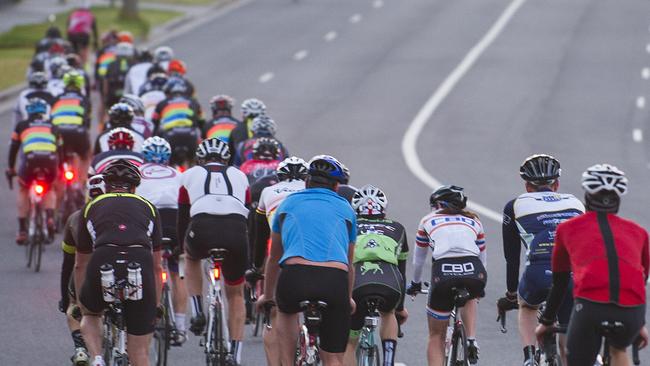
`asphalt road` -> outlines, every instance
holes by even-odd
[[[186,62],[204,106],[211,95],[227,92],[239,100],[255,96],[266,102],[269,114],[278,122],[280,138],[292,153],[306,158],[322,152],[337,156],[350,167],[354,186],[373,182],[388,193],[390,214],[414,234],[419,218],[427,213],[429,188],[407,169],[400,145],[406,129],[429,97],[494,23],[511,1],[503,0],[409,0],[346,0],[314,1],[257,0],[167,42]],[[630,192],[624,201],[622,213],[649,228],[648,197],[641,190],[650,184],[647,144],[638,141],[648,119],[646,110],[638,107],[637,99],[650,91],[640,71],[648,64],[650,2],[640,0],[527,1],[436,110],[421,133],[416,150],[425,169],[442,182],[465,186],[470,198],[498,213],[507,201],[524,190],[517,173],[520,162],[531,153],[545,152],[557,156],[563,164],[562,190],[578,194],[581,170],[603,160],[617,165],[630,175]],[[54,245],[45,252],[43,271],[35,275],[24,267],[23,250],[12,243],[16,225],[13,193],[0,184],[8,208],[0,210],[0,235],[6,239],[5,253],[0,258],[0,292],[3,305],[0,314],[0,365],[65,364],[72,350],[63,315],[56,311],[61,251]],[[499,223],[485,217],[489,260],[487,297],[480,303],[478,335],[482,365],[518,365],[522,357],[514,314],[510,315],[510,332],[504,336],[497,329],[495,301],[503,293],[505,282]],[[397,361],[410,365],[425,365],[426,326],[423,297],[407,304],[411,316],[397,350]],[[181,349],[172,349],[173,364],[199,364],[204,357],[193,336]],[[245,365],[265,364],[260,339],[248,339],[242,355]],[[10,132],[8,113],[1,114],[0,133],[8,139]],[[0,160],[6,159],[6,151],[0,151]],[[648,351],[641,358],[650,359]]]

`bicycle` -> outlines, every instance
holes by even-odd
[[[60,229],[64,227],[70,215],[82,207],[83,207],[85,199],[83,191],[78,181],[75,181],[76,175],[73,169],[72,161],[74,157],[73,153],[65,153],[62,159],[61,170],[62,170],[65,186],[62,192],[61,206],[58,211],[57,229]]]
[[[610,337],[624,330],[626,326],[622,323],[617,321],[602,321],[598,328],[599,333],[603,338],[603,351],[602,355],[598,355],[596,365],[605,366],[611,366],[611,359],[609,341]],[[638,341],[634,341],[632,350],[634,366],[640,364],[639,354]]]
[[[156,323],[153,336],[153,349],[155,352],[153,355],[154,365],[159,366],[167,366],[168,354],[171,344],[171,340],[176,338],[177,330],[174,314],[172,291],[169,281],[170,272],[169,274],[168,258],[172,256],[170,248],[171,239],[167,238],[163,238],[162,242],[165,249],[163,253],[163,261],[162,282],[163,286],[161,296],[161,306],[162,312],[161,316]]]
[[[383,299],[379,297],[368,297],[365,301],[368,312],[368,316],[365,317],[364,324],[359,337],[359,341],[356,352],[357,362],[357,366],[379,366],[381,365],[379,349],[375,339],[380,316],[379,309],[383,303]]]
[[[245,277],[247,284],[245,288],[245,292],[246,306],[248,307],[250,302],[252,317],[254,323],[253,332],[253,336],[256,337],[260,335],[260,331],[262,324],[270,324],[270,320],[269,313],[265,311],[262,313],[258,312],[255,306],[258,298],[258,293],[261,293],[261,282],[264,278],[264,274],[255,269],[250,269],[245,272]]]
[[[226,319],[226,312],[225,305],[221,282],[221,268],[225,256],[228,251],[225,249],[211,249],[209,252],[209,265],[204,266],[207,275],[209,279],[208,288],[208,298],[209,306],[208,311],[207,328],[201,341],[199,346],[204,347],[206,356],[206,364],[209,366],[219,366],[226,365],[228,361],[227,359],[230,352],[230,346],[228,330]]]
[[[300,332],[297,344],[294,366],[309,366],[320,365],[319,342],[319,327],[322,320],[322,311],[327,308],[327,303],[320,301],[310,301],[306,300],[299,303],[303,316],[303,322],[300,327]]]

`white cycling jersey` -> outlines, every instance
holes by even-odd
[[[147,73],[153,64],[150,62],[142,62],[132,66],[127,73],[125,79],[124,94],[135,94],[137,95],[141,87],[147,80]]]
[[[192,217],[202,213],[214,215],[222,215],[237,214],[247,217],[249,212],[246,206],[249,184],[246,175],[237,168],[217,163],[210,163],[203,166],[194,166],[183,173],[181,177],[181,185],[178,202],[184,204],[191,204],[190,213]]]
[[[140,96],[145,108],[145,112],[144,116],[147,121],[152,121],[152,117],[158,104],[162,101],[166,99],[166,95],[162,91],[156,90],[152,90]]]
[[[291,180],[289,181],[282,181],[263,189],[260,196],[257,212],[266,215],[270,227],[277,208],[287,196],[295,192],[305,189],[305,182],[301,180]]]
[[[47,89],[47,91],[55,97],[56,97],[62,94],[65,90],[65,86],[62,79],[57,79],[53,78],[53,79],[48,80]]]
[[[142,178],[140,185],[136,188],[136,194],[145,198],[158,208],[165,208],[178,209],[178,195],[181,184],[181,173],[172,167],[165,165],[150,163],[146,163],[139,168]]]

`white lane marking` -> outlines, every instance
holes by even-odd
[[[354,24],[360,22],[362,19],[362,15],[360,14],[354,14],[349,18],[349,22]]]
[[[417,151],[417,140],[421,132],[441,103],[482,54],[496,39],[526,0],[513,0],[483,37],[466,55],[461,62],[443,82],[431,96],[415,117],[406,131],[402,141],[402,151],[406,163],[411,172],[425,184],[433,189],[442,184],[425,169],[420,160]],[[502,217],[499,213],[477,203],[471,201],[468,206],[482,215],[500,223]]]
[[[641,72],[642,78],[646,80],[649,79],[650,79],[650,68],[646,67],[644,68],[643,68]]]
[[[650,43],[646,45],[646,52],[649,53],[650,53]]]
[[[639,109],[644,109],[646,105],[646,101],[645,97],[641,96],[638,96],[636,100],[636,107]]]
[[[294,60],[298,61],[302,60],[307,57],[309,52],[306,50],[301,50],[297,52],[296,52],[293,57]]]
[[[324,40],[328,42],[330,42],[336,39],[338,36],[337,32],[333,31],[329,31],[331,32],[326,33],[324,37]]]
[[[642,130],[637,128],[633,130],[633,138],[634,142],[642,142],[643,140],[643,132]]]
[[[393,365],[398,366],[408,366],[404,363],[397,362]]]
[[[375,0],[373,3],[373,7],[378,9],[379,8],[383,7],[384,6],[384,2],[381,0]]]
[[[266,83],[273,79],[274,78],[274,74],[272,72],[268,72],[263,74],[259,77],[259,82],[262,83]]]

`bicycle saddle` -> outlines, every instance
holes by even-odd
[[[208,253],[209,253],[210,258],[214,261],[223,261],[223,260],[228,252],[228,250],[226,249],[220,248],[216,248],[214,249],[210,249]]]
[[[319,311],[323,310],[327,308],[327,303],[326,303],[322,301],[312,301],[306,300],[301,302],[300,301],[299,305],[302,311],[307,311],[311,310],[311,311],[315,310]]]
[[[384,300],[382,297],[378,296],[368,296],[366,297],[365,297],[363,301],[364,301],[369,312],[373,312],[379,308],[384,304]]]
[[[454,303],[456,307],[463,307],[470,298],[470,294],[466,288],[462,287],[463,288],[453,288],[452,291],[454,295]]]
[[[623,331],[625,327],[623,323],[616,321],[604,321],[602,322],[601,322],[598,328],[600,333],[605,336],[609,336],[617,333]]]

